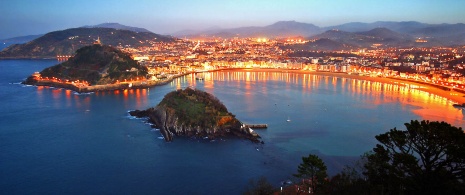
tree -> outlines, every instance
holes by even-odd
[[[414,194],[463,194],[465,191],[464,187],[465,175],[465,135],[462,129],[453,126],[444,122],[438,122],[420,121],[415,120],[405,124],[407,130],[403,131],[395,128],[386,133],[375,136],[381,144],[377,144],[373,151],[365,156],[366,160],[365,166],[366,170],[365,174],[372,185],[377,186],[381,193],[399,194],[403,193]]]
[[[266,195],[273,194],[276,190],[276,188],[271,185],[265,177],[260,177],[257,181],[253,180],[253,179],[249,181],[249,184],[246,190],[243,194],[246,195]]]
[[[369,187],[363,177],[359,169],[355,167],[351,167],[346,165],[346,167],[339,173],[331,178],[330,182],[329,187],[330,194],[369,194]]]
[[[296,177],[303,179],[307,179],[310,181],[304,183],[310,185],[308,186],[312,189],[313,193],[315,193],[319,190],[321,186],[323,186],[327,177],[327,168],[323,161],[316,155],[311,155],[311,154],[307,157],[302,157],[302,161],[303,161],[298,167],[298,173],[293,175]]]

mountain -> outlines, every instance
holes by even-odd
[[[41,36],[43,36],[43,34],[39,35],[31,35],[15,37],[6,39],[0,40],[1,43],[10,43],[14,44],[21,43],[25,43],[35,39]]]
[[[457,23],[459,24],[444,24],[432,25],[425,27],[413,30],[409,33],[417,37],[427,38],[427,39],[441,43],[448,46],[451,45],[464,45],[465,43],[465,24],[461,23]]]
[[[396,32],[404,33],[408,33],[415,30],[416,29],[420,29],[428,26],[431,24],[422,23],[414,21],[404,21],[400,22],[384,21],[376,21],[378,22],[368,23],[354,22],[342,24],[341,25],[331,26],[323,28],[325,30],[330,30],[335,29],[343,31],[352,32],[357,32],[368,31],[372,29],[379,28],[386,28]]]
[[[93,25],[89,25],[81,27],[82,28],[110,28],[122,30],[127,30],[135,32],[147,32],[151,33],[152,32],[148,30],[143,28],[134,27],[122,25],[118,23],[101,23],[103,24]],[[5,48],[11,45],[16,44],[21,44],[26,43],[42,36],[44,35],[42,34],[40,35],[31,35],[15,37],[10,38],[6,39],[0,40],[0,51]]]
[[[135,32],[146,32],[150,33],[152,32],[144,28],[140,28],[136,27],[127,26],[117,23],[101,23],[103,24],[93,25],[89,25],[81,27],[83,28],[111,28],[121,30],[127,30]]]
[[[397,44],[409,46],[440,46],[461,45],[465,44],[465,24],[430,24],[413,21],[391,22],[393,21],[379,21],[371,23],[353,22],[334,26],[324,27],[319,27],[312,24],[304,23],[293,21],[281,21],[270,25],[260,27],[254,26],[235,28],[229,28],[225,29],[217,28],[201,31],[188,30],[179,32],[173,35],[180,37],[187,37],[191,38],[201,36],[213,36],[226,38],[235,37],[256,37],[263,36],[271,38],[278,37],[300,36],[318,38],[325,38],[333,40],[341,40],[348,41],[348,44],[364,46],[379,42],[397,47]],[[425,40],[428,42],[415,43],[415,38]],[[372,29],[374,34],[368,34]],[[356,44],[357,39],[362,41]],[[368,32],[365,34],[360,32]]]
[[[0,52],[2,49],[14,44],[20,44],[28,42],[37,38],[44,35],[29,35],[25,36],[22,36],[16,37],[0,40]]]
[[[114,83],[118,80],[120,81],[134,79],[141,76],[144,78],[148,71],[146,67],[142,66],[132,59],[130,55],[110,46],[95,44],[90,46],[86,46],[77,50],[75,56],[70,58],[65,62],[59,64],[45,69],[40,72],[41,78],[57,78],[63,81],[67,80],[72,81],[85,81],[91,85],[100,84],[109,84]],[[38,82],[33,75],[24,82],[27,84],[34,84]]]
[[[350,50],[356,48],[354,46],[337,41],[332,40],[327,38],[320,38],[313,41],[312,41],[302,44],[298,44],[281,46],[281,49],[285,49],[283,50],[290,49],[296,51],[300,50],[311,51],[329,51]]]
[[[24,44],[13,45],[0,52],[0,58],[53,58],[59,55],[73,55],[76,50],[84,46],[90,45],[99,38],[103,44],[115,46],[131,46],[135,47],[144,46],[151,46],[153,42],[167,42],[174,41],[175,39],[149,32],[137,32],[126,30],[120,30],[109,28],[73,28],[60,31],[56,31],[48,33],[34,40]]]
[[[382,28],[375,28],[368,31],[363,32],[359,32],[355,33],[358,34],[366,36],[375,37],[383,39],[407,39],[412,38],[412,37],[405,34],[402,34],[391,30],[386,28]]]
[[[304,23],[293,21],[281,21],[273,24],[261,27],[255,26],[244,27],[223,29],[219,28],[202,31],[198,32],[192,31],[181,31],[173,36],[182,37],[186,36],[189,37],[193,37],[201,35],[214,36],[220,35],[227,36],[224,38],[228,38],[236,36],[241,37],[257,37],[261,36],[270,37],[277,37],[300,36],[311,36],[317,34],[321,32],[320,28],[312,24]],[[183,33],[196,33],[194,34],[181,34]]]
[[[368,31],[358,32],[349,32],[338,30],[329,30],[321,34],[309,37],[310,40],[325,39],[329,39],[343,44],[350,45],[361,48],[367,48],[372,46],[375,44],[382,47],[396,47],[419,46],[431,46],[431,44],[439,44],[433,41],[429,43],[419,43],[415,42],[415,37],[410,35],[396,32],[386,28],[375,28]]]
[[[249,128],[242,125],[242,123],[231,113],[227,109],[218,99],[209,93],[188,87],[184,90],[180,89],[166,94],[162,101],[155,107],[150,108],[146,110],[142,110],[129,111],[130,115],[142,118],[148,118],[149,122],[155,125],[160,131],[166,141],[172,141],[174,136],[181,136],[213,139],[231,136],[248,139],[256,143],[260,142],[260,136]]]
[[[362,23],[358,22],[348,23],[340,25],[322,28],[326,30],[337,29],[342,31],[351,32],[355,32],[368,31],[377,28],[383,28],[406,35],[416,38],[420,38],[429,41],[426,43],[422,43],[421,46],[442,46],[465,45],[465,24],[461,23],[455,24],[429,24],[412,21],[397,22],[381,21],[371,23]],[[417,43],[412,45],[418,45]]]

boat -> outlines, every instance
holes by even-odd
[[[289,122],[291,121],[289,117],[288,118],[286,121]]]
[[[463,108],[461,109],[465,108],[465,103],[460,104],[456,103],[457,104],[453,104],[453,107],[459,108]]]
[[[196,80],[204,80],[204,78],[200,76],[198,76],[197,75]]]

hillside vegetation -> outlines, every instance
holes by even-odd
[[[115,82],[140,78],[144,78],[147,74],[147,68],[140,65],[130,57],[130,55],[110,46],[93,45],[81,48],[77,51],[75,56],[70,58],[69,60],[60,64],[47,68],[40,72],[42,77],[55,77],[64,80],[77,80],[86,81],[92,85],[99,84],[107,84]]]
[[[229,113],[226,107],[215,97],[206,92],[189,88],[184,89],[186,90],[178,90],[167,94],[159,105],[165,106],[169,109],[173,110],[175,115],[179,117],[178,122],[183,124],[187,126],[194,126],[207,127],[227,125],[228,123],[233,121],[233,115]]]
[[[202,138],[215,139],[219,137],[227,137],[231,136],[244,138],[256,143],[260,142],[260,136],[249,128],[244,126],[233,114],[229,113],[226,107],[214,96],[206,92],[189,88],[171,92],[165,95],[164,99],[155,107],[150,108],[146,110],[138,110],[130,111],[130,115],[138,117],[148,117],[149,122],[158,128],[166,141],[172,141],[175,136],[200,137]]]
[[[27,43],[12,45],[0,52],[0,57],[7,58],[53,58],[59,55],[72,55],[80,48],[91,44],[99,38],[104,45],[119,46],[125,47],[127,46],[134,47],[147,46],[151,46],[153,42],[167,42],[174,41],[174,39],[169,37],[164,36],[149,32],[137,32],[126,30],[121,30],[110,28],[73,28],[60,31],[56,31],[48,33]]]

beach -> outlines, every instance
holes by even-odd
[[[221,69],[208,71],[238,71],[261,72],[284,72],[302,74],[308,74],[326,76],[346,78],[364,80],[405,86],[414,87],[419,90],[440,96],[446,98],[455,103],[460,104],[465,103],[465,93],[459,91],[443,88],[426,83],[399,78],[389,77],[375,77],[352,74],[333,72],[326,72],[289,69],[246,69],[240,68],[238,69],[234,68],[232,69]],[[123,89],[150,88],[154,86],[167,84],[174,79],[191,73],[183,73],[162,81],[144,81],[132,82],[130,87],[128,84],[116,84],[98,85],[82,87],[77,87],[73,85],[50,81],[37,81],[34,83],[24,83],[28,84],[49,86],[60,87],[70,89],[81,93],[99,91],[107,91]]]
[[[416,86],[416,89],[423,91],[443,97],[448,99],[455,103],[461,104],[465,103],[465,93],[453,90],[444,90],[439,87],[433,86],[427,83],[416,82],[405,79],[386,77],[376,77],[364,76],[352,74],[331,72],[320,72],[304,70],[280,69],[235,69],[238,70],[248,71],[255,72],[284,72],[304,74],[308,74],[326,76],[346,78],[364,80],[391,84],[402,85]]]

